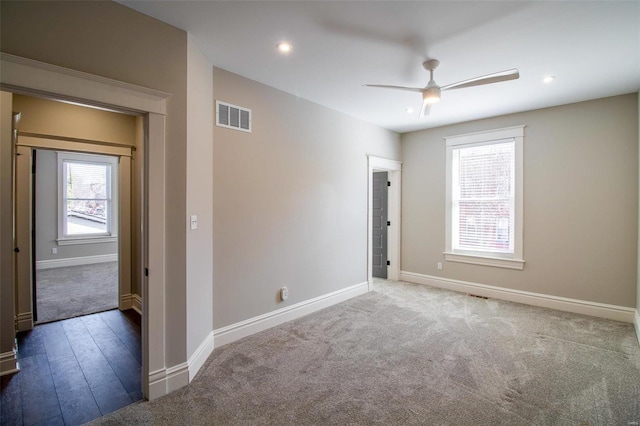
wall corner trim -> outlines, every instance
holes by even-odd
[[[138,313],[140,315],[142,315],[142,300],[141,296],[137,294],[133,294],[131,298],[132,300],[132,309]]]
[[[23,312],[16,315],[16,327],[18,332],[23,331],[27,331],[33,329],[34,324],[33,323],[33,319],[32,312],[31,311],[27,312]]]
[[[149,393],[148,398],[150,401],[170,393],[189,384],[188,366],[186,362],[174,366],[149,373]]]
[[[0,353],[0,376],[8,375],[11,374],[16,373],[20,371],[20,369],[15,350],[11,350],[11,351]]]
[[[362,295],[367,293],[369,289],[369,284],[367,281],[348,287],[311,299],[274,311],[214,330],[213,332],[216,345],[219,347],[245,337],[292,320],[296,319],[314,312],[342,302],[357,296]]]
[[[640,344],[640,308],[635,310],[634,321],[636,336],[638,340],[639,346]]]
[[[193,380],[199,371],[213,351],[214,349],[214,333],[212,330],[201,343],[199,346],[187,361],[189,373],[189,383]]]
[[[400,280],[464,293],[471,293],[487,297],[546,308],[615,320],[630,323],[634,323],[634,311],[636,315],[636,323],[638,322],[637,311],[633,308],[588,301],[530,292],[463,281],[402,271],[400,275]]]

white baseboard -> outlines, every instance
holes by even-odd
[[[148,400],[151,401],[167,394],[166,375],[166,369],[161,369],[149,373],[148,381],[149,385],[149,392],[147,396]]]
[[[207,336],[192,355],[187,361],[189,373],[189,382],[191,382],[194,378],[202,366],[214,349],[214,334],[212,330]]]
[[[636,334],[637,340],[638,338],[638,342],[640,345],[640,307],[637,307],[639,308],[635,310],[634,321],[635,328]]]
[[[568,298],[499,287],[482,284],[401,271],[400,280],[408,282],[420,284],[466,293],[471,293],[477,295],[558,310],[633,323],[635,309],[626,307]]]
[[[100,263],[114,262],[118,261],[118,255],[116,254],[101,255],[66,258],[55,259],[36,261],[36,270],[64,267],[84,265]]]
[[[159,398],[185,386],[189,384],[189,375],[187,363],[182,363],[175,366],[159,370],[149,373],[149,393],[148,397],[149,401]]]
[[[20,370],[16,355],[15,350],[12,350],[8,352],[0,353],[0,376],[2,376],[19,372]]]
[[[168,394],[189,384],[189,373],[188,364],[185,362],[172,367],[166,369],[166,378],[167,388],[166,393]]]
[[[133,295],[131,294],[121,294],[120,297],[119,304],[118,308],[123,311],[125,310],[132,309],[133,307]]]
[[[27,331],[33,329],[33,319],[32,312],[25,312],[23,313],[19,313],[16,317],[16,327],[18,332]]]
[[[213,331],[216,348],[245,337],[325,308],[363,294],[368,293],[368,282],[364,282],[287,307],[252,318],[227,326],[217,329]]]
[[[132,309],[136,311],[138,314],[142,315],[142,299],[140,295],[134,294],[132,296]]]

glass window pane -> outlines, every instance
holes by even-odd
[[[64,216],[66,228],[66,235],[72,236],[98,234],[106,234],[110,231],[109,220],[110,191],[108,187],[110,170],[111,165],[103,164],[64,161],[66,192],[66,210]]]
[[[66,226],[68,235],[100,234],[108,232],[106,214],[107,208],[107,204],[106,200],[68,200],[67,205]]]
[[[454,156],[456,174],[453,178],[452,208],[454,233],[456,237],[452,243],[453,249],[472,251],[503,253],[514,253],[514,232],[515,200],[514,195],[515,143],[511,142],[468,147],[457,149]]]
[[[108,165],[82,163],[66,162],[67,194],[67,198],[87,198],[91,199],[96,198],[103,199],[107,199],[107,173]]]

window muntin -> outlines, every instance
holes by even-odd
[[[522,152],[524,132],[523,126],[449,137],[445,138],[447,159],[446,204],[446,239],[445,260],[518,269],[523,269],[522,250],[522,211],[523,199],[522,195],[523,161]]]

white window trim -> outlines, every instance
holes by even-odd
[[[445,137],[446,153],[446,186],[445,237],[446,243],[444,255],[446,261],[474,264],[479,265],[521,270],[524,268],[523,247],[523,157],[524,125],[492,130]],[[513,139],[515,143],[515,208],[514,251],[513,255],[504,255],[493,253],[454,251],[452,243],[452,170],[453,148],[462,145],[476,145],[496,142],[505,139]]]
[[[105,243],[117,242],[118,216],[118,158],[111,156],[67,152],[63,151],[57,151],[58,206],[57,211],[58,225],[57,244],[61,246],[70,245]],[[110,217],[109,230],[106,234],[69,236],[66,236],[64,230],[64,219],[63,214],[65,185],[64,180],[63,164],[66,160],[95,163],[105,163],[111,165],[110,187],[111,195],[110,211],[107,216]]]

